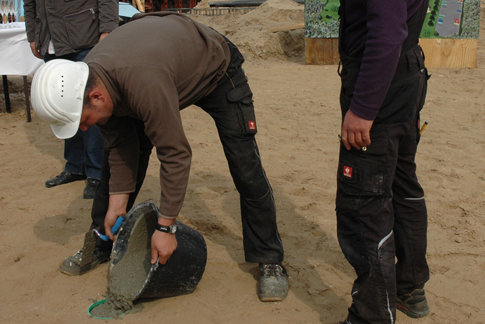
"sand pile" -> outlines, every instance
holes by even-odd
[[[232,12],[228,14],[216,16],[190,15],[191,17],[200,22],[210,26],[229,38],[233,43],[237,45],[243,54],[248,59],[252,59],[259,58],[267,60],[304,60],[304,29],[289,30],[276,32],[269,31],[269,29],[294,25],[304,23],[304,5],[296,3],[292,0],[268,0],[261,5],[246,13]],[[204,0],[195,8],[208,8],[208,1]]]

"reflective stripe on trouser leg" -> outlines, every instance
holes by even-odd
[[[349,310],[348,318],[353,324],[374,323],[382,324],[394,323],[396,304],[395,298],[396,294],[395,286],[394,243],[394,236],[390,222],[385,222],[383,217],[378,217],[382,222],[382,229],[386,228],[390,231],[387,235],[374,232],[371,226],[367,226],[360,220],[359,213],[354,210],[344,210],[339,207],[337,211],[338,233],[339,243],[346,258],[356,271],[357,276],[352,289],[352,304]],[[383,198],[366,201],[371,205],[378,205],[383,202]],[[390,205],[390,198],[388,198],[386,203]],[[362,215],[364,219],[368,215]]]
[[[394,230],[395,234],[397,263],[396,268],[397,294],[399,295],[410,293],[416,289],[421,289],[429,278],[429,269],[426,258],[427,240],[427,212],[423,189],[419,183],[416,174],[416,165],[414,161],[417,148],[417,135],[419,130],[416,116],[414,123],[415,127],[415,131],[410,133],[405,137],[401,139],[400,144],[399,155],[393,185],[393,205],[395,220]]]

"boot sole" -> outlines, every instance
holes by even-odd
[[[275,298],[273,297],[269,298],[269,297],[267,298],[261,297],[259,298],[261,302],[277,302],[282,301],[285,299],[283,298]]]
[[[45,186],[47,188],[51,188],[62,185],[70,183],[77,181],[80,181],[88,179],[84,177],[85,178],[76,178],[76,179],[65,182],[53,184],[48,184],[46,181]]]
[[[70,272],[67,270],[63,270],[62,268],[63,262],[60,266],[60,272],[67,275],[72,276],[79,276],[84,274],[96,268],[102,263],[106,262],[110,259],[108,258],[109,259],[98,261],[100,262],[94,263],[94,262],[90,264],[85,266],[84,268],[80,268],[80,271],[78,272]]]
[[[397,309],[409,317],[414,318],[420,318],[425,316],[429,314],[429,309],[418,312],[407,309],[405,306],[398,304],[397,305]]]
[[[266,295],[266,296],[258,292],[258,297],[261,302],[279,302],[284,300],[287,296],[287,292],[282,294],[268,295]]]

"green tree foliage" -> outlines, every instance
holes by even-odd
[[[464,3],[463,13],[462,17],[461,26],[460,25],[461,30],[459,38],[474,38],[479,39],[480,7],[480,0],[465,0]]]
[[[306,21],[305,37],[310,38],[334,38],[338,37],[339,24],[340,24],[337,13],[338,9],[338,4],[336,7],[332,4],[339,2],[334,0],[307,0],[305,3],[305,23]],[[335,7],[337,10],[331,10]]]

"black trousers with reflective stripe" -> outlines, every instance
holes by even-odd
[[[349,310],[348,320],[353,324],[362,323],[371,324],[394,323],[396,316],[396,295],[410,292],[418,288],[422,288],[429,277],[429,270],[426,259],[427,235],[427,213],[423,190],[417,179],[415,158],[419,136],[419,112],[424,103],[428,75],[425,68],[422,73],[404,83],[392,84],[383,106],[371,129],[371,144],[364,150],[352,149],[348,151],[342,144],[340,148],[336,205],[338,239],[344,255],[358,274],[352,289],[352,304]],[[347,112],[351,99],[346,91],[347,79],[343,75],[341,100],[342,116]]]
[[[284,257],[283,246],[277,229],[275,204],[272,189],[264,171],[255,138],[256,126],[252,94],[243,70],[239,67],[229,67],[225,77],[218,84],[215,90],[196,104],[209,114],[214,119],[234,183],[240,195],[240,203],[243,234],[243,241],[246,261],[256,263],[281,263]],[[104,234],[104,219],[108,209],[109,197],[109,174],[108,155],[106,151],[103,163],[101,183],[93,202],[92,216],[93,222],[91,228],[99,228]],[[144,133],[142,121],[131,119],[137,126],[140,143],[140,158],[136,191],[130,195],[128,210],[132,207],[145,178],[152,146],[149,140]],[[105,243],[99,239],[98,246],[110,247],[110,243]]]

